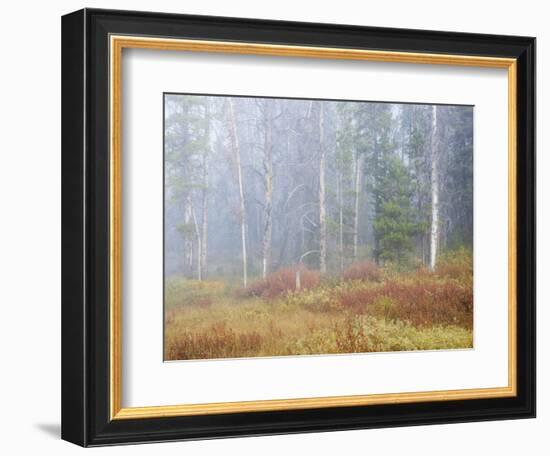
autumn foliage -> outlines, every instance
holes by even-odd
[[[342,307],[351,311],[356,314],[367,314],[379,316],[386,319],[407,321],[416,326],[449,325],[456,325],[471,328],[473,324],[473,295],[471,287],[452,280],[391,280],[374,287],[354,287],[340,292],[339,301]]]
[[[271,299],[282,295],[290,291],[295,291],[296,287],[296,274],[298,269],[287,267],[270,274],[264,279],[257,280],[250,284],[243,292],[246,296],[253,296]],[[316,287],[319,283],[319,273],[311,270],[303,266],[299,267],[300,275],[300,288],[304,290]]]
[[[283,268],[251,283],[247,288],[235,288],[221,282],[206,283],[187,280],[170,282],[166,289],[167,296],[165,316],[166,329],[165,358],[173,360],[295,355],[302,354],[356,353],[388,351],[469,348],[473,347],[473,269],[471,256],[466,252],[458,252],[452,255],[442,256],[436,271],[421,268],[406,272],[379,267],[367,261],[353,264],[339,277],[321,277],[318,272],[302,267],[300,271],[301,289],[296,289],[296,268]]]
[[[194,333],[190,332],[184,333],[173,342],[167,349],[166,353],[167,359],[201,359],[224,358],[238,357],[248,353],[253,353],[261,347],[263,336],[256,331],[252,331],[244,333],[237,333],[223,322],[218,322],[211,325],[208,330]]]
[[[381,280],[382,276],[381,272],[379,268],[374,262],[367,261],[363,261],[359,262],[355,262],[343,272],[343,280],[358,280],[379,282]]]

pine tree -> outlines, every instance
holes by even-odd
[[[201,280],[204,272],[203,262],[205,258],[206,239],[201,233],[201,229],[196,212],[196,207],[202,207],[203,211],[201,222],[205,224],[207,215],[204,211],[207,207],[195,202],[205,197],[205,190],[208,184],[205,180],[207,176],[208,156],[208,139],[209,134],[207,126],[208,119],[205,115],[204,102],[194,96],[169,96],[166,111],[165,146],[165,170],[167,186],[170,190],[166,196],[167,201],[179,207],[179,215],[175,227],[183,241],[183,268],[184,275],[191,277],[195,276],[195,266],[197,279]]]
[[[405,265],[409,260],[414,247],[413,239],[421,227],[415,219],[415,213],[411,204],[411,180],[406,167],[397,155],[393,154],[386,158],[383,171],[378,180],[379,204],[379,209],[374,222],[374,230],[379,246],[378,255],[381,261]]]

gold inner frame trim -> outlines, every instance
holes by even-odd
[[[110,250],[110,419],[132,419],[265,411],[337,407],[473,399],[511,397],[517,395],[517,277],[517,196],[516,192],[517,172],[517,63],[516,59],[478,56],[396,52],[355,49],[264,44],[237,42],[193,40],[111,35],[110,44]],[[122,50],[127,48],[156,50],[261,55],[306,58],[349,60],[497,68],[508,70],[508,310],[508,383],[506,387],[341,396],[178,405],[137,407],[122,407],[122,254],[122,146],[121,142],[122,112]]]

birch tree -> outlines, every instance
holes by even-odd
[[[340,274],[343,274],[344,270],[344,235],[343,200],[343,161],[340,153],[338,166],[337,185],[338,218],[338,246],[339,258]]]
[[[430,268],[433,272],[435,268],[437,258],[439,239],[439,171],[440,145],[438,127],[438,107],[435,105],[432,106],[432,120],[431,143],[431,196],[432,200],[431,209],[430,251]]]
[[[210,124],[210,100],[206,96],[204,106],[205,123],[204,142],[204,147],[202,169],[203,174],[202,177],[202,210],[201,231],[199,236],[201,249],[200,248],[199,263],[200,261],[199,270],[200,280],[207,277],[208,242],[208,201],[209,179],[210,138],[211,131]]]
[[[325,137],[324,114],[324,103],[320,102],[319,105],[319,219],[320,241],[320,272],[323,274],[327,272],[327,239],[326,216],[326,199],[325,176],[325,162],[326,158],[325,153]]]
[[[263,162],[264,180],[265,198],[264,215],[263,246],[262,252],[263,256],[262,261],[262,278],[266,278],[270,268],[271,260],[272,226],[273,194],[273,161],[272,157],[273,141],[273,113],[271,100],[267,100],[263,105],[264,115],[264,153]]]
[[[246,216],[242,168],[241,161],[241,154],[237,128],[237,124],[234,107],[233,100],[232,98],[228,98],[230,121],[230,131],[231,145],[237,171],[237,181],[239,197],[239,212],[238,214],[241,231],[242,261],[243,271],[243,286],[247,288],[247,256],[246,233]]]
[[[360,203],[362,184],[362,179],[364,158],[364,154],[357,149],[355,153],[354,180],[354,215],[353,238],[353,259],[356,260],[358,256],[359,225],[360,215]]]
[[[192,277],[193,261],[193,235],[192,210],[192,199],[191,194],[189,191],[185,197],[184,208],[184,224],[181,226],[182,234],[184,238],[184,269],[185,273],[188,277]]]
[[[199,230],[199,226],[193,205],[191,201],[191,206],[190,210],[193,222],[193,224],[197,241],[197,280],[202,281],[203,277],[202,276],[202,241],[201,234]]]

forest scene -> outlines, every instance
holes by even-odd
[[[181,360],[473,348],[473,106],[176,94],[164,94],[164,360]]]

